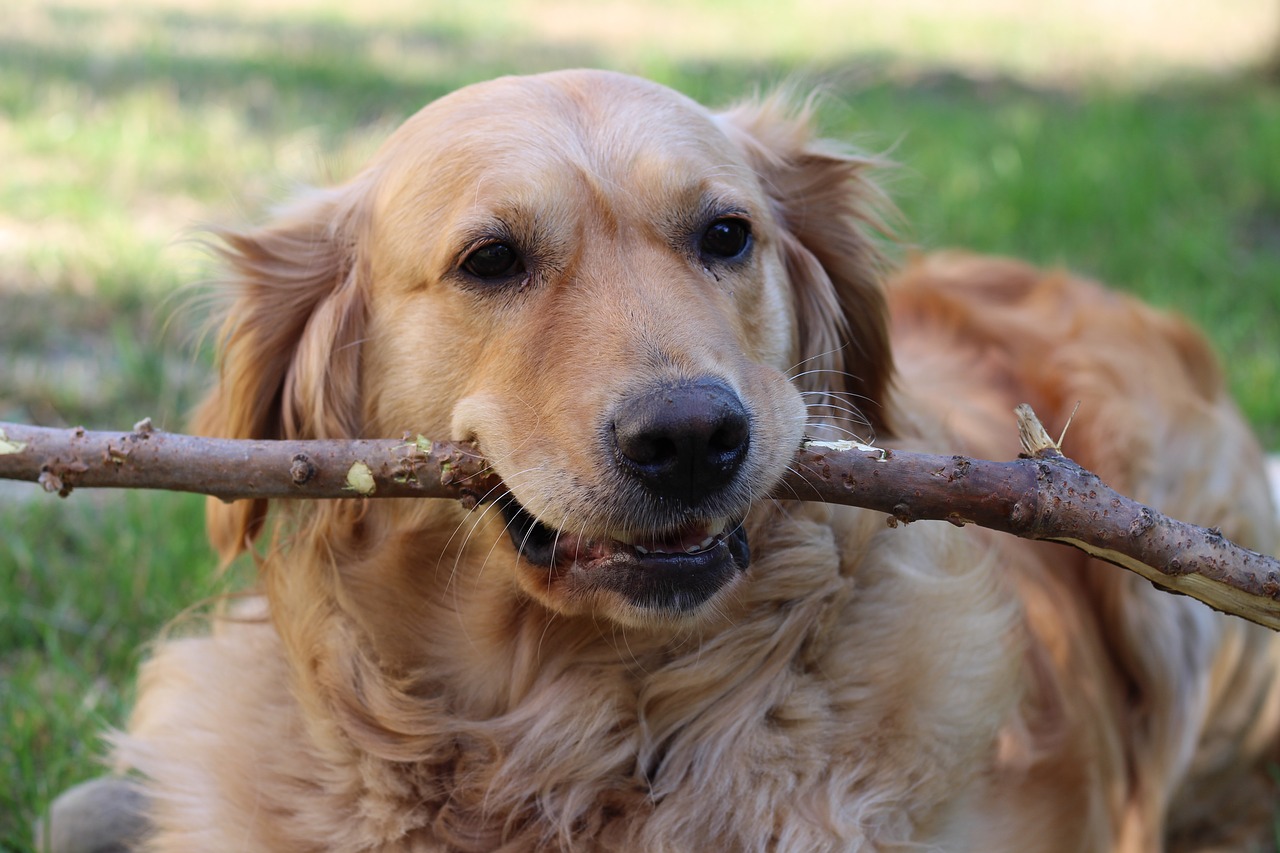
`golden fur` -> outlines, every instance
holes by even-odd
[[[655,542],[701,534],[702,515],[745,513],[751,566],[684,607],[682,585],[656,605],[577,565],[547,568],[518,555],[498,508],[440,501],[354,500],[281,507],[260,566],[262,595],[201,637],[166,641],[144,669],[136,714],[115,748],[119,764],[150,779],[154,850],[1149,851],[1241,845],[1268,822],[1264,769],[1280,719],[1275,636],[1061,547],[924,521],[892,529],[873,511],[768,499],[803,433],[854,431],[883,445],[1012,458],[1012,406],[1029,401],[1052,428],[1082,401],[1065,449],[1124,492],[1262,550],[1280,545],[1261,460],[1203,340],[1186,324],[1086,281],[1009,261],[958,254],[923,257],[882,286],[868,164],[812,139],[809,119],[770,99],[717,115],[662,87],[612,73],[578,71],[496,81],[456,91],[413,116],[350,183],[304,197],[263,230],[224,235],[235,284],[220,379],[197,422],[208,435],[262,438],[422,435],[477,440],[527,512],[586,552],[611,536]],[[644,389],[706,376],[731,389],[750,413],[750,441],[733,483],[684,516],[634,487],[607,450],[608,415]],[[265,524],[265,504],[211,505],[210,535],[226,557],[241,551]],[[751,248],[728,261],[699,241],[719,216],[750,223]],[[518,247],[527,263],[505,279],[473,274],[472,251],[500,242]]]

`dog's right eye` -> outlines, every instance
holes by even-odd
[[[521,274],[525,271],[523,260],[519,252],[507,243],[493,242],[481,246],[470,253],[460,265],[463,270],[477,278],[486,280],[508,278]]]
[[[723,217],[712,222],[705,230],[700,240],[700,250],[704,256],[722,260],[732,260],[744,255],[751,243],[751,231],[749,223],[737,217]]]

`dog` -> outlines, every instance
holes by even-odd
[[[222,234],[232,292],[217,384],[196,418],[200,433],[242,439],[313,439],[414,434],[476,442],[508,489],[473,509],[440,499],[210,504],[209,536],[224,558],[254,551],[262,590],[199,636],[164,641],[142,671],[136,711],[113,745],[117,767],[146,779],[150,850],[373,851],[1139,851],[1237,849],[1265,836],[1275,799],[1266,777],[1280,725],[1280,648],[1273,634],[1062,547],[933,521],[894,526],[870,510],[814,503],[777,489],[805,435],[1007,460],[1018,453],[1011,409],[1022,401],[1059,426],[1080,401],[1064,449],[1123,493],[1272,553],[1280,542],[1260,452],[1227,393],[1212,351],[1190,324],[1069,274],[961,252],[922,256],[891,272],[873,161],[816,138],[811,108],[768,96],[716,114],[665,87],[616,73],[581,70],[479,83],[439,99],[408,120],[349,183],[305,194],[263,228]]]

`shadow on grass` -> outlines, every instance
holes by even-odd
[[[554,46],[508,34],[497,40],[474,24],[413,22],[393,31],[389,26],[277,17],[242,18],[223,14],[146,9],[103,9],[60,4],[47,7],[50,30],[38,38],[0,34],[0,75],[29,81],[30,98],[10,90],[10,106],[18,110],[32,103],[38,88],[60,82],[84,88],[95,99],[112,100],[138,88],[171,87],[182,105],[235,102],[262,131],[297,122],[347,128],[404,116],[431,100],[465,84],[505,74],[521,74],[570,67],[614,67],[609,54],[582,46]],[[895,57],[884,54],[852,54],[840,60],[798,69],[794,64],[764,60],[732,61],[672,60],[656,56],[634,71],[653,77],[714,105],[797,75],[841,89],[888,81]],[[952,69],[911,70],[896,75],[895,87],[970,100],[997,101],[1014,94],[1071,98],[1065,89],[1032,88],[1011,77],[971,77]]]
[[[401,115],[452,89],[479,78],[538,69],[601,63],[603,57],[584,53],[575,56],[533,44],[498,44],[475,37],[462,27],[415,25],[392,32],[386,28],[329,22],[261,19],[250,21],[225,15],[149,10],[105,10],[63,5],[48,10],[56,31],[41,40],[0,35],[0,72],[34,80],[37,87],[60,81],[87,88],[96,99],[118,98],[134,87],[171,86],[181,103],[189,105],[213,100],[238,102],[258,128],[298,121],[345,127],[377,121],[389,113]],[[101,35],[116,30],[143,31],[149,35],[140,46],[122,35],[115,45]]]
[[[210,347],[191,326],[200,321],[185,314],[181,308],[167,308],[126,298],[109,299],[77,293],[37,291],[4,294],[5,310],[0,316],[0,356],[6,364],[0,379],[0,419],[55,426],[84,426],[125,429],[144,417],[150,417],[158,428],[181,432],[189,410],[209,381]]]

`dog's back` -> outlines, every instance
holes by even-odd
[[[1229,396],[1215,358],[1203,338],[1188,323],[1087,281],[1008,260],[956,253],[934,255],[912,262],[890,288],[895,350],[908,411],[922,412],[943,430],[945,446],[983,458],[1009,459],[1019,451],[1010,413],[1016,403],[1030,402],[1052,433],[1067,424],[1063,451],[1117,489],[1184,521],[1220,527],[1232,540],[1274,554],[1280,537],[1260,451]],[[1223,816],[1236,815],[1242,824],[1263,829],[1276,797],[1265,779],[1280,718],[1280,648],[1273,633],[1234,618],[1223,618],[1197,602],[1157,590],[1137,576],[1050,545],[1003,542],[1005,550],[1059,549],[1048,566],[1020,560],[1036,571],[1013,570],[1025,604],[1038,686],[1027,698],[1025,737],[1008,739],[1008,795],[1030,810],[1044,800],[1035,780],[1062,778],[1091,766],[1071,749],[1087,749],[1095,778],[1088,781],[1119,829],[1116,850],[1159,850],[1157,827],[1168,825],[1171,849],[1196,849],[1206,839],[1229,839],[1242,828]],[[1094,733],[1074,747],[1062,747],[1073,728]],[[1108,789],[1107,776],[1128,781]]]

